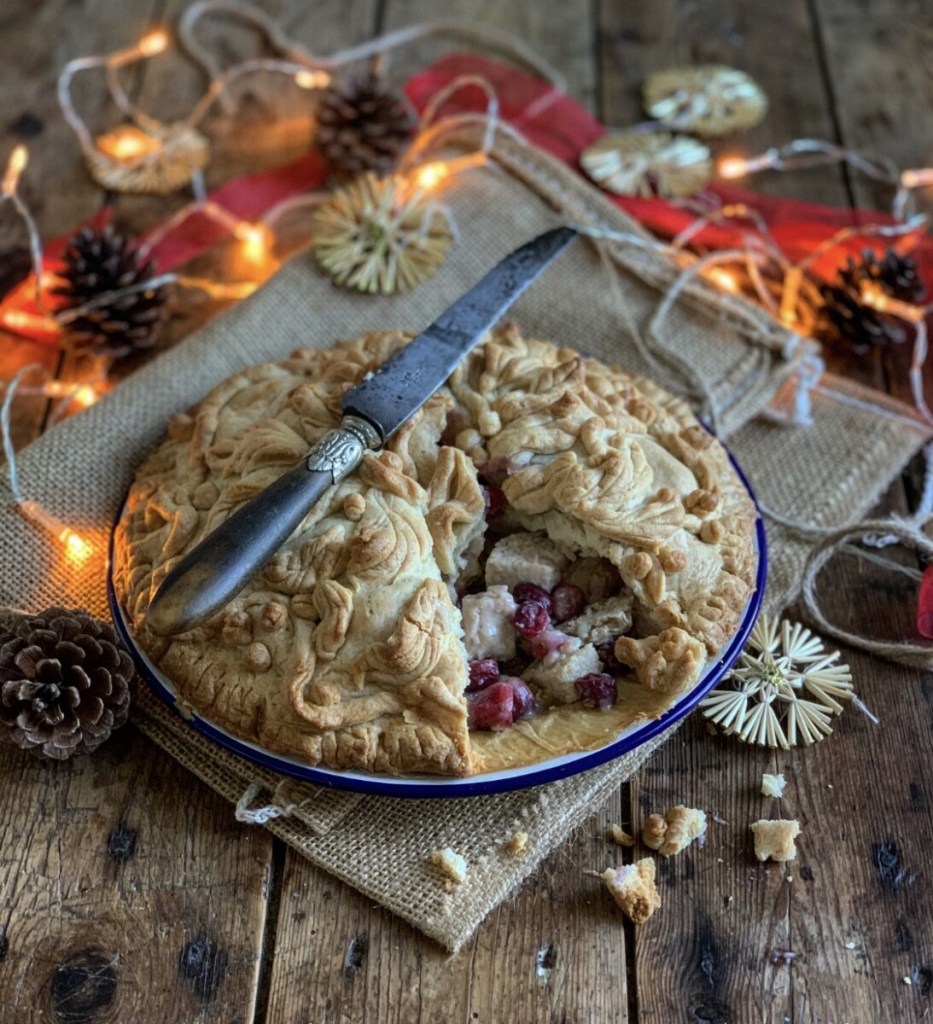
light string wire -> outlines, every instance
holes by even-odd
[[[743,174],[765,169],[788,170],[844,161],[876,180],[898,185],[894,213],[902,223],[841,229],[794,265],[788,262],[758,214],[739,204],[701,215],[678,234],[669,246],[658,242],[657,251],[677,252],[710,224],[742,219],[751,220],[759,234],[743,233],[743,249],[720,251],[694,260],[669,287],[648,329],[656,349],[656,356],[636,331],[633,336],[652,366],[659,367],[658,358],[662,358],[700,393],[715,430],[719,424],[719,411],[707,384],[663,344],[662,326],[676,300],[693,277],[704,276],[724,286],[728,278],[718,279],[715,273],[733,261],[743,266],[762,305],[773,313],[777,309],[784,323],[796,321],[801,290],[813,289],[803,273],[818,260],[853,237],[897,237],[921,230],[925,219],[912,214],[911,190],[926,183],[923,169],[899,174],[892,162],[883,157],[873,158],[818,140],[801,139],[746,161]],[[328,58],[318,58],[288,40],[263,13],[215,0],[207,0],[188,9],[179,33],[184,46],[211,76],[211,84],[186,121],[196,125],[217,99],[224,100],[227,84],[252,71],[280,72],[294,77],[307,67],[319,71],[383,53],[414,39],[450,31],[451,23],[435,22],[392,33]],[[243,18],[260,28],[269,43],[293,60],[249,60],[218,74],[212,57],[194,38],[194,24],[208,12],[220,12]],[[497,132],[505,127],[499,122],[496,94],[478,76],[465,76],[434,97],[423,115],[420,135],[404,162],[404,169],[417,169],[418,159],[442,141],[444,136],[484,119],[476,115],[458,115],[430,125],[438,109],[455,90],[466,84],[477,84],[487,92],[486,133],[478,153],[485,158]],[[81,142],[95,148],[89,132],[70,104],[70,79],[79,70],[104,64],[109,88],[117,106],[143,128],[159,125],[130,102],[118,80],[117,69],[132,60],[154,54],[138,46],[105,58],[84,58],[70,63],[60,81],[60,94],[68,95],[62,109]],[[928,348],[922,309],[918,317],[917,307],[891,308],[884,309],[912,323],[917,330],[910,377],[915,404],[923,417],[933,422],[922,396],[922,369]],[[200,209],[237,233],[245,222],[203,201],[193,203],[183,216]],[[785,273],[779,308],[760,275],[771,260]],[[321,201],[315,194],[280,203],[265,215],[270,224],[289,208]],[[827,532],[766,510],[777,522],[811,534]],[[818,361],[799,377],[802,385],[815,386],[822,366]],[[602,239],[644,246],[644,240],[633,235],[608,238],[604,231]],[[459,26],[473,39],[483,35],[472,26]],[[581,225],[580,231],[594,238],[600,233]],[[559,77],[546,76],[559,89]],[[799,412],[805,403],[794,403]],[[508,134],[521,138],[513,128]],[[924,490],[933,493],[933,483]]]
[[[18,467],[12,437],[11,412],[13,400],[27,378],[37,374],[47,377],[49,373],[43,365],[33,363],[22,367],[7,385],[0,409],[0,432],[3,450],[7,461],[7,472],[10,491],[14,501],[24,517],[45,530],[64,546],[67,559],[76,566],[86,561],[94,551],[93,546],[79,533],[50,513],[37,502],[26,497],[19,478]],[[31,388],[32,393],[44,393],[44,388]]]
[[[218,14],[246,23],[257,29],[269,46],[290,60],[312,70],[332,72],[353,63],[383,55],[416,41],[436,36],[460,39],[506,54],[550,83],[552,87],[561,92],[566,91],[566,83],[561,73],[517,36],[490,26],[456,19],[435,19],[394,30],[359,44],[336,51],[329,56],[316,55],[287,36],[268,14],[250,4],[234,3],[229,0],[201,0],[187,7],[178,24],[178,41],[193,61],[202,68],[209,80],[216,80],[222,74],[213,55],[197,38],[195,30],[199,22],[211,15]]]

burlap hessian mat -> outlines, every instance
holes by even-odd
[[[0,521],[3,557],[0,604],[35,610],[53,605],[80,606],[107,618],[105,555],[110,528],[135,467],[162,435],[170,415],[193,404],[217,382],[248,364],[284,357],[296,347],[325,346],[368,329],[397,327],[418,332],[511,248],[563,220],[599,231],[645,237],[637,225],[564,167],[511,139],[498,139],[489,168],[461,178],[442,196],[459,228],[459,237],[436,277],[411,294],[380,299],[341,291],[321,275],[309,253],[294,258],[251,298],[141,370],[87,411],[54,428],[20,454],[18,471],[25,494],[90,538],[97,553],[80,571],[65,563],[55,540],[19,515],[5,483]],[[663,292],[681,269],[649,248],[619,241],[596,243],[587,240],[576,243],[523,298],[512,314],[526,333],[550,338],[655,378],[673,389],[694,393],[667,355],[694,368],[719,410],[721,429],[761,498],[784,515],[821,525],[839,525],[862,516],[926,437],[907,407],[826,376],[812,393],[812,425],[782,426],[755,416],[767,402],[791,402],[795,375],[814,347],[784,332],[762,312],[692,282],[666,319],[658,340],[648,330]],[[140,686],[133,721],[149,737],[235,805],[239,819],[259,821],[309,859],[392,910],[452,951],[462,945],[485,916],[669,736],[670,730],[639,750],[596,770],[533,790],[464,800],[417,802],[351,794],[294,783],[215,748]],[[794,599],[808,544],[787,529],[768,528],[772,561],[765,606],[775,612]],[[448,845],[465,856],[470,870],[465,882],[450,890],[425,862],[431,850]],[[516,831],[528,832],[528,845],[521,857],[508,854],[504,847]]]

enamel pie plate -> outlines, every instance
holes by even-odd
[[[501,793],[553,782],[593,768],[631,752],[663,732],[694,710],[705,695],[722,679],[741,652],[757,618],[764,593],[767,571],[766,536],[760,514],[756,523],[757,585],[744,611],[739,628],[729,643],[711,660],[701,679],[657,719],[629,726],[603,746],[543,760],[530,765],[460,778],[421,775],[383,776],[361,771],[342,771],[312,766],[295,758],[279,755],[234,735],[187,707],[172,683],[137,645],[116,596],[112,578],[113,548],[112,537],[108,571],[108,596],[116,631],[133,656],[140,674],[155,694],[173,708],[191,728],[224,749],[275,772],[320,785],[366,793],[403,798],[449,798]],[[743,473],[730,454],[730,459],[752,500],[756,500]],[[115,521],[120,521],[122,507]]]

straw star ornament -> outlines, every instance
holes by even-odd
[[[725,682],[731,686],[714,689],[700,704],[703,714],[728,734],[737,734],[744,742],[787,749],[801,742],[807,746],[821,740],[832,731],[831,718],[844,710],[842,701],[854,699],[850,668],[838,662],[840,651],[827,652],[821,640],[800,624],[777,620],[761,615],[736,666],[726,677]]]
[[[414,287],[432,275],[442,263],[452,240],[451,225],[442,207],[412,191],[403,178],[395,176],[380,178],[369,172],[332,195],[316,212],[313,221],[314,251],[318,262],[337,284],[364,292],[389,294]]]

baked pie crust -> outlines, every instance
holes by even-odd
[[[167,640],[147,630],[145,618],[150,599],[173,564],[243,503],[297,463],[319,437],[339,423],[341,394],[408,341],[398,332],[372,333],[326,350],[301,350],[283,362],[255,366],[225,380],[190,412],[173,417],[166,440],[140,467],[115,532],[113,584],[138,642],[191,706],[218,725],[269,750],[335,769],[467,775],[605,743],[628,722],[656,716],[698,678],[707,658],[733,636],[755,583],[754,507],[721,446],[682,403],[655,385],[548,342],[526,339],[509,323],[478,347],[383,451],[367,455],[358,471],[331,489],[263,570],[223,611],[197,629]],[[576,558],[609,568],[626,598],[608,621],[634,620],[634,635],[617,639],[618,699],[608,711],[572,703],[550,708],[547,689],[533,684],[540,709],[502,733],[469,731],[468,670],[457,591],[481,574],[489,481],[500,487],[508,506],[496,530],[532,532],[570,567]]]

